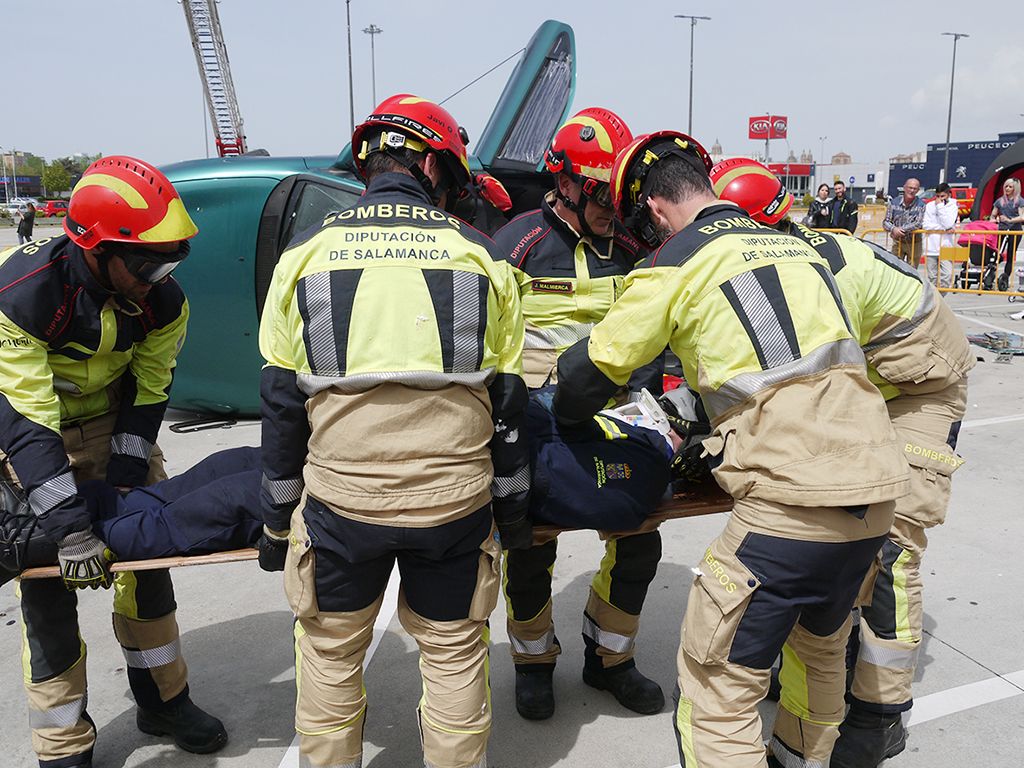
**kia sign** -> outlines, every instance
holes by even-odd
[[[770,115],[748,117],[748,133],[749,139],[761,140],[768,139],[771,125]]]
[[[787,137],[788,123],[788,118],[785,116],[772,116],[770,122],[770,131],[768,139],[784,139]]]
[[[771,115],[748,117],[748,138],[754,140],[783,139],[787,138],[788,128],[788,120],[787,116]]]

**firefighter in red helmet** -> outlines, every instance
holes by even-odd
[[[923,598],[921,563],[927,544],[926,530],[944,522],[951,492],[951,476],[964,462],[956,453],[957,437],[966,406],[967,376],[975,361],[959,321],[930,283],[882,247],[850,236],[811,230],[784,217],[790,205],[776,202],[788,196],[782,183],[766,167],[752,160],[728,160],[718,164],[710,173],[717,196],[747,209],[753,219],[800,238],[820,252],[829,265],[870,367],[871,379],[885,398],[890,418],[911,468],[911,492],[896,501],[895,520],[867,575],[857,601],[860,614],[847,657],[855,662],[848,699],[850,706],[831,757],[832,768],[873,768],[904,750],[906,738],[901,715],[913,707],[912,687],[922,636]],[[780,673],[784,708],[793,704],[791,689],[798,688],[799,674],[784,665]]]
[[[646,255],[645,249],[615,221],[609,189],[610,172],[617,154],[633,139],[626,122],[608,109],[592,107],[575,114],[557,131],[545,156],[546,167],[554,175],[555,189],[546,196],[540,209],[521,215],[497,232],[494,241],[517,275],[525,319],[524,376],[529,387],[540,387],[554,381],[558,354],[588,333],[604,316],[621,290],[623,279]],[[635,669],[634,646],[642,606],[661,557],[661,539],[658,530],[646,530],[630,536],[603,536],[607,550],[595,576],[583,617],[583,637],[585,645],[584,681],[611,693],[627,708],[645,714],[661,711],[665,699],[659,686]],[[504,586],[510,643],[516,670],[516,707],[526,719],[546,719],[554,713],[553,671],[560,649],[552,619],[551,580],[557,552],[557,537],[549,536],[528,550],[506,553]],[[636,391],[645,386],[657,395],[661,390],[661,368],[656,365],[631,382]]]
[[[362,663],[394,564],[403,577],[397,616],[419,646],[424,695],[417,710],[425,765],[441,768],[484,768],[491,720],[487,619],[497,601],[501,547],[530,546],[532,530],[527,514],[530,474],[523,420],[528,394],[521,378],[522,318],[517,287],[487,238],[447,210],[470,179],[463,131],[448,112],[433,102],[405,94],[386,99],[353,133],[353,156],[368,189],[357,205],[333,215],[286,250],[276,268],[260,327],[260,346],[267,363],[262,372],[264,567],[285,569],[285,591],[296,614],[297,728],[300,735],[300,762],[312,768],[360,766],[367,693],[362,686]],[[288,549],[286,558],[272,563],[270,548]]]
[[[156,438],[167,404],[173,366],[185,335],[188,306],[180,287],[169,275],[189,253],[189,240],[198,232],[170,181],[152,165],[130,157],[109,156],[92,163],[74,189],[61,236],[43,238],[8,252],[0,260],[0,338],[0,448],[6,456],[4,473],[23,487],[42,528],[58,546],[61,579],[26,581],[21,587],[25,632],[24,669],[34,747],[41,766],[90,767],[96,729],[86,710],[85,646],[78,634],[75,589],[107,587],[114,581],[108,567],[114,554],[92,532],[87,507],[77,492],[76,481],[102,479],[126,489],[166,478]],[[146,733],[171,735],[180,748],[196,753],[214,752],[227,742],[223,724],[191,703],[176,623],[174,594],[168,571],[140,572],[117,578],[113,622],[115,634],[125,653],[130,687],[138,705],[137,724]]]

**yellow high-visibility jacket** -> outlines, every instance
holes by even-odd
[[[715,458],[715,478],[734,498],[753,497],[800,506],[856,506],[895,499],[908,491],[908,467],[898,448],[882,397],[867,378],[864,358],[827,262],[807,243],[754,222],[734,205],[716,204],[704,208],[690,225],[664,243],[644,266],[627,276],[624,293],[585,343],[574,346],[560,357],[555,409],[561,419],[576,422],[594,413],[635,368],[652,360],[667,344],[681,360],[688,383],[699,392],[715,431],[705,443]]]
[[[880,389],[887,400],[902,394],[906,395],[935,393],[959,382],[976,363],[960,324],[934,286],[923,280],[917,271],[878,245],[848,236],[814,231],[796,223],[789,231],[816,249],[827,261],[837,281],[846,309],[868,362],[870,378]]]
[[[553,194],[543,200],[541,208],[518,216],[494,234],[494,239],[499,253],[514,267],[522,302],[525,322],[524,377],[528,386],[535,389],[553,380],[558,355],[571,345],[589,336],[594,325],[601,320],[621,292],[624,276],[647,256],[646,250],[617,223],[611,238],[580,235],[557,215],[552,205]]]
[[[451,506],[493,492],[496,517],[511,522],[525,514],[529,479],[527,444],[521,427],[527,394],[521,376],[523,324],[518,292],[508,265],[494,259],[493,242],[465,223],[432,205],[417,181],[404,174],[388,173],[375,177],[356,206],[327,217],[321,225],[298,237],[282,255],[274,273],[260,327],[260,348],[267,362],[262,375],[264,514],[268,527],[283,531],[304,487],[343,514],[356,510],[395,525],[425,524],[402,518],[402,510]],[[367,416],[378,407],[377,423]],[[405,432],[390,432],[404,423]]]
[[[106,479],[116,486],[144,485],[150,457],[167,404],[176,358],[184,341],[189,307],[179,285],[172,278],[152,288],[145,301],[138,305],[110,293],[96,281],[85,262],[82,250],[65,235],[35,241],[7,252],[0,259],[0,450],[7,454],[47,535],[58,541],[69,532],[89,529],[91,522],[83,500],[79,500],[60,431],[65,426],[118,410]]]

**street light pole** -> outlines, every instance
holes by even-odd
[[[346,0],[346,13],[347,31],[348,53],[348,70],[349,90],[350,112],[350,133],[354,133],[354,104],[353,81],[352,56],[351,28],[350,5],[351,0]]]
[[[4,153],[4,149],[0,146],[0,172],[2,172],[4,179],[4,189],[5,203],[9,201],[10,197],[8,187],[8,183],[6,165],[6,158]]]
[[[711,20],[712,17],[677,14],[675,18],[689,19],[691,28],[690,51],[689,102],[688,129],[688,135],[692,135],[692,112],[693,98],[694,44],[694,29],[698,20]]]
[[[953,49],[950,90],[946,142],[944,157],[944,168],[942,181],[948,183],[949,152],[949,148],[951,132],[951,122],[953,103],[953,93],[955,73],[956,53],[957,42],[961,38],[969,37],[969,35],[964,33],[945,32],[940,35],[953,37]]]
[[[377,104],[375,85],[375,50],[374,46],[375,36],[383,32],[383,29],[371,23],[368,27],[361,30],[371,36],[371,58],[372,80],[372,95],[374,108]]]

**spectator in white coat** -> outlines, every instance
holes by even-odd
[[[925,205],[922,229],[933,232],[926,235],[925,246],[927,273],[929,281],[939,287],[952,287],[953,270],[952,261],[939,261],[940,248],[954,245],[953,233],[958,220],[958,206],[952,199],[949,185],[941,182],[936,188],[936,198]]]

